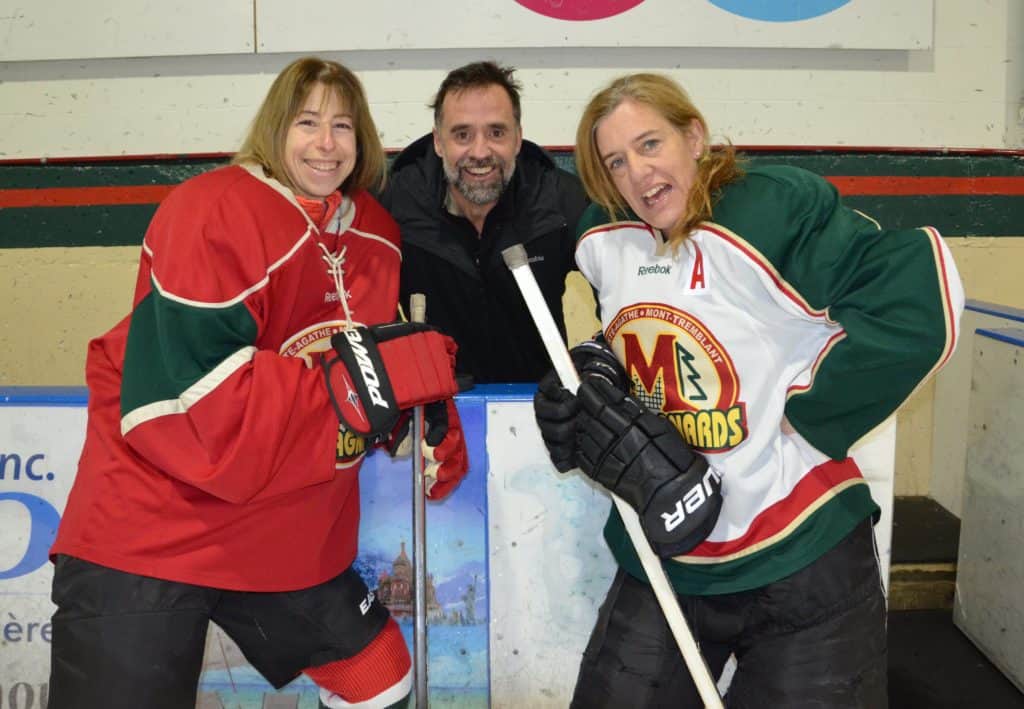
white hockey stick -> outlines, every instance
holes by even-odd
[[[714,680],[687,624],[660,560],[654,553],[643,531],[637,514],[629,504],[613,493],[609,493],[635,549],[706,709],[724,709]],[[520,243],[501,251],[503,259],[514,276],[550,358],[563,386],[572,393],[576,393],[580,381],[570,356],[528,264],[527,252]]]
[[[425,433],[424,406],[415,406],[413,412],[413,536],[414,591],[413,606],[414,616],[415,706],[419,709],[425,709],[428,705],[426,631],[426,494],[424,472],[424,461],[422,449]],[[413,293],[410,297],[410,322],[425,322],[425,294]]]

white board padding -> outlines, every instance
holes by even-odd
[[[978,330],[973,339],[973,356],[968,424],[966,466],[953,619],[957,627],[1020,689],[1024,692],[1024,607],[1021,602],[1024,585],[1024,441],[1021,434],[1024,429],[1024,329]],[[990,337],[993,333],[1010,335],[1004,341]]]

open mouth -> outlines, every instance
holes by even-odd
[[[671,188],[668,184],[661,184],[642,193],[641,197],[646,206],[651,207],[656,205],[670,192]]]
[[[472,179],[481,179],[491,176],[497,170],[498,166],[493,160],[481,163],[466,163],[459,165],[459,168],[464,175]]]

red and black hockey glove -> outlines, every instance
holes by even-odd
[[[444,498],[456,487],[468,471],[468,453],[459,415],[454,400],[450,398],[445,400],[424,405],[424,417],[425,433],[423,443],[425,490],[428,497],[433,500]]]
[[[550,458],[559,472],[566,472],[576,467],[577,419],[580,409],[577,397],[562,387],[556,372],[552,370],[541,379],[534,397],[535,417]],[[570,350],[570,355],[581,380],[598,377],[624,393],[628,392],[626,373],[600,332],[592,340],[581,343]]]
[[[578,394],[581,410],[578,421],[578,440],[577,461],[582,471],[606,488],[618,495],[637,510],[641,524],[655,552],[665,558],[687,553],[708,537],[717,522],[722,502],[721,478],[702,455],[694,451],[667,419],[648,410],[638,401],[599,378],[589,378],[582,382]]]
[[[330,397],[340,422],[354,433],[368,437],[389,434],[396,426],[403,410],[419,405],[452,397],[457,391],[454,375],[454,364],[457,347],[454,341],[428,324],[398,322],[345,330],[334,335],[331,340],[335,356],[328,353],[321,355],[321,363]]]

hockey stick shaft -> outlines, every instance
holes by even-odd
[[[701,698],[707,709],[722,709],[723,705],[713,678],[689,628],[660,560],[654,553],[643,531],[637,514],[630,505],[613,493],[609,493],[622,520]],[[502,251],[502,255],[521,292],[547,352],[563,386],[572,393],[576,393],[580,382],[570,356],[529,266],[525,249],[520,243]]]
[[[428,707],[427,674],[426,622],[426,496],[422,447],[425,435],[424,406],[416,406],[413,411],[413,550],[414,576],[414,630],[415,692],[417,709]],[[415,293],[410,296],[410,322],[426,322],[425,294]]]

